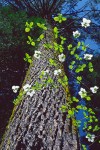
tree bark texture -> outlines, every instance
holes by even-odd
[[[34,85],[35,81],[40,81],[40,80],[39,76],[42,70],[50,69],[50,75],[58,87],[56,88],[50,88],[50,86],[47,86],[36,92],[33,97],[30,97],[26,95],[23,96],[21,103],[17,106],[12,120],[10,121],[5,133],[3,141],[2,141],[0,150],[77,150],[77,137],[71,126],[70,120],[65,118],[67,114],[63,113],[58,109],[62,106],[61,105],[66,103],[67,98],[67,94],[64,90],[62,86],[58,83],[57,78],[58,77],[55,77],[53,73],[55,69],[55,67],[49,65],[49,63],[48,59],[51,58],[55,58],[53,50],[49,50],[44,48],[43,45],[43,41],[39,44],[38,48],[41,52],[42,53],[40,59],[33,58],[33,62],[30,68],[29,69],[29,73],[27,77],[26,76],[25,84],[27,83],[33,85]],[[46,34],[46,41],[50,42],[51,40],[52,35],[49,30]],[[61,63],[58,62],[59,67],[58,69],[62,67]]]

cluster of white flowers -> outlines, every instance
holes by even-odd
[[[54,73],[55,76],[60,74],[61,73],[61,69],[57,69],[59,70],[55,70]]]
[[[89,60],[91,60],[93,56],[92,54],[84,54],[84,59]]]
[[[89,142],[94,142],[95,136],[94,134],[90,135],[90,134],[85,137],[87,138]]]
[[[65,56],[63,53],[59,55],[58,56],[60,62],[64,62],[66,57]]]
[[[35,58],[39,59],[41,55],[41,52],[39,51],[35,51],[34,56]]]
[[[90,27],[91,20],[84,18],[83,19],[82,23],[81,21],[81,26],[87,28],[89,25]],[[82,34],[77,30],[75,31],[73,31],[73,35],[76,39],[77,38]]]
[[[83,22],[81,22],[81,26],[87,28],[89,25],[90,27],[91,20],[84,18],[83,17]]]
[[[35,94],[35,92],[32,88],[31,90],[31,85],[27,84],[23,86],[24,91],[28,93],[25,93],[31,97]]]
[[[77,93],[82,97],[80,98],[85,98],[87,96],[87,92],[84,88],[80,88],[80,91]]]
[[[91,92],[93,93],[97,93],[97,90],[100,88],[96,86],[93,87],[90,87]]]
[[[19,86],[14,86],[16,85],[12,86],[12,89],[14,93],[18,93],[17,92],[19,88]]]
[[[78,31],[73,31],[73,35],[76,39],[77,38],[81,35],[79,31],[77,30]]]

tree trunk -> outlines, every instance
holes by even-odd
[[[71,126],[70,120],[66,118],[66,113],[63,114],[59,109],[61,105],[66,103],[67,98],[67,94],[64,90],[62,86],[58,83],[57,78],[53,74],[55,67],[49,65],[49,63],[48,59],[51,58],[55,58],[53,50],[49,50],[44,48],[43,45],[43,40],[39,45],[38,49],[42,52],[41,56],[39,60],[34,58],[33,57],[33,62],[30,68],[29,67],[29,72],[24,82],[29,84],[34,85],[35,81],[40,81],[39,76],[42,70],[50,69],[50,75],[54,81],[57,86],[57,88],[50,88],[50,86],[47,86],[36,92],[33,97],[26,96],[28,95],[23,96],[21,103],[14,109],[16,109],[13,116],[12,120],[10,121],[5,133],[4,138],[1,145],[1,150],[77,150],[77,137],[75,132]],[[50,30],[46,34],[46,41],[50,42],[51,41],[52,43],[52,35]],[[58,69],[63,67],[61,63],[58,62],[59,67]]]

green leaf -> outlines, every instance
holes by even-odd
[[[26,26],[25,31],[26,32],[30,32],[30,30],[33,26],[33,22],[30,23],[30,25],[27,21],[25,25]]]
[[[68,19],[64,17],[63,16],[62,21],[66,21]]]
[[[70,44],[67,46],[68,50],[71,50],[72,48],[72,44]]]
[[[35,46],[35,42],[31,42],[31,45],[34,46]]]
[[[81,56],[80,58],[78,54],[73,55],[75,56],[76,60],[82,60]]]
[[[39,23],[37,23],[37,26],[43,29],[43,30],[47,30],[47,26],[46,28],[45,24]]]
[[[88,126],[88,129],[86,130],[91,130],[92,128],[92,126]]]
[[[68,81],[68,77],[66,75],[63,77],[63,81],[66,81],[64,82]]]
[[[53,42],[54,46],[54,50],[58,51],[60,48],[60,46],[55,42]]]
[[[32,63],[32,60],[30,59],[27,60],[29,61],[27,62]]]
[[[69,69],[73,70],[71,69],[73,69],[73,65],[69,65]]]
[[[71,65],[74,65],[75,63],[75,61],[73,61],[72,60]]]
[[[75,55],[74,54],[76,50],[76,47],[72,48],[72,51],[70,53],[71,55]]]
[[[93,130],[93,132],[100,130],[100,127],[97,125],[96,125]]]
[[[30,28],[26,27],[25,30],[25,32],[30,32]]]
[[[29,26],[28,22],[26,22],[25,26]]]
[[[87,95],[86,100],[90,101],[91,99],[92,98],[88,96]]]
[[[66,40],[67,39],[62,36],[60,36],[61,41],[61,45],[63,45],[65,42]]]
[[[82,77],[80,76],[78,76],[77,79],[78,81],[82,81]]]
[[[86,51],[86,46],[82,46],[82,50],[85,51]]]
[[[54,62],[56,61],[50,58],[49,61],[49,62],[51,66],[55,66],[58,65]]]
[[[60,53],[62,53],[64,50],[63,46],[61,45],[59,45],[58,48]]]
[[[58,33],[58,28],[56,27],[54,27],[53,31],[55,32],[53,33]]]
[[[81,43],[82,42],[78,42],[77,47],[78,49],[80,47]]]
[[[31,43],[32,39],[29,35],[28,37],[28,38]]]
[[[76,52],[72,51],[70,53],[71,55],[75,55],[73,54]]]
[[[72,110],[68,110],[68,117],[70,117],[74,116],[74,111]]]
[[[62,79],[58,79],[58,81],[61,85],[62,84],[63,87],[67,87],[65,86],[68,85],[68,77],[65,75]]]
[[[55,38],[58,38],[58,34],[59,32],[57,27],[53,27],[55,28],[53,29]]]
[[[90,69],[92,67],[93,67],[92,61],[91,63],[90,61],[88,65]]]
[[[59,18],[58,17],[54,17],[55,22],[56,21],[59,21]]]
[[[95,119],[95,122],[98,122],[98,119]]]
[[[85,68],[86,66],[86,64],[84,64],[83,63],[82,68]]]
[[[47,30],[47,27],[43,26],[43,29],[46,30]]]
[[[39,23],[36,24],[38,25],[36,26],[41,27],[41,24]]]
[[[44,47],[48,49],[52,49],[53,47],[50,43],[46,43],[42,45],[44,46]]]
[[[84,117],[87,116],[86,112],[83,112]]]
[[[74,71],[77,73],[81,72],[80,71],[78,68]]]
[[[79,102],[79,101],[76,97],[72,97],[72,100],[75,102]]]
[[[92,68],[90,68],[89,71],[92,72],[95,70]]]
[[[60,79],[57,80],[59,81],[57,82],[62,83],[62,80]]]
[[[24,60],[29,63],[33,62],[32,61],[32,57],[27,53],[25,53],[25,57]]]
[[[44,37],[44,34],[41,34],[37,40],[37,41],[41,41]]]
[[[61,45],[65,44],[64,43],[63,39],[62,41],[61,39]]]
[[[30,22],[30,28],[32,28],[34,23],[32,22]]]
[[[90,73],[91,72],[93,72],[94,71],[92,62],[89,62],[88,65]]]
[[[81,45],[84,46],[86,44],[83,42],[81,42]]]
[[[24,57],[24,61],[27,61],[26,57],[25,59]]]
[[[66,105],[62,105],[61,107],[62,109],[66,109],[67,108]]]
[[[66,21],[67,19],[66,18],[61,15],[63,14],[58,14],[58,16],[53,18],[55,19],[54,20],[60,23],[62,23],[62,21]]]
[[[40,38],[41,40],[44,38],[44,34],[42,34],[39,36],[39,40]]]
[[[25,53],[25,55],[27,59],[32,57],[27,53]]]
[[[64,41],[66,40],[66,38],[62,36],[60,36],[60,39]]]
[[[50,77],[48,77],[47,82],[47,83],[52,84],[53,83],[53,79]]]
[[[79,105],[75,108],[80,109],[82,109],[82,107],[83,106]]]
[[[27,40],[27,44],[30,44],[29,40],[28,42]]]
[[[60,109],[62,112],[66,112],[67,110],[67,106],[66,105],[62,105],[60,108]]]
[[[82,146],[83,150],[87,150],[86,145],[81,144],[83,145]]]

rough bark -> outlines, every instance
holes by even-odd
[[[16,108],[13,118],[9,124],[8,126],[0,149],[3,150],[77,150],[77,138],[76,133],[71,130],[71,124],[69,119],[65,119],[67,114],[63,114],[59,109],[61,105],[66,103],[67,98],[67,94],[65,92],[63,88],[57,81],[57,77],[53,77],[53,72],[56,68],[49,65],[48,58],[55,58],[54,53],[53,51],[44,49],[44,48],[41,41],[38,48],[42,53],[40,60],[36,59],[33,58],[33,64],[31,65],[29,73],[26,79],[26,83],[28,83],[32,85],[34,85],[35,81],[40,81],[39,76],[41,71],[46,69],[50,69],[50,74],[52,78],[55,82],[58,87],[56,88],[50,88],[50,86],[48,86],[41,90],[36,92],[36,93],[31,99],[28,95],[23,96],[23,99],[21,103]],[[46,40],[49,40],[50,43],[51,37],[47,34]],[[62,66],[58,61],[59,68],[63,67]]]

